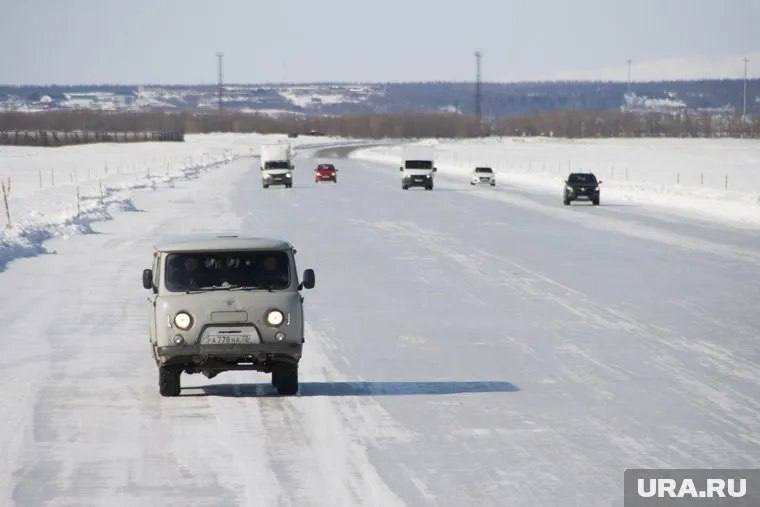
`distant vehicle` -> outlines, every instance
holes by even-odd
[[[600,191],[599,186],[602,182],[597,180],[593,173],[571,173],[566,181],[563,196],[563,205],[570,205],[571,201],[580,200],[590,200],[593,205],[598,206],[600,199]]]
[[[337,170],[333,164],[319,164],[315,170],[315,182],[318,183],[321,181],[331,181],[337,184]]]
[[[476,167],[471,176],[470,184],[474,186],[480,184],[488,184],[491,186],[495,186],[495,175],[491,167]]]
[[[181,389],[181,373],[201,373],[210,378],[228,370],[252,370],[271,373],[273,385],[281,395],[294,395],[298,389],[298,366],[302,354],[304,322],[301,289],[312,289],[315,284],[314,270],[306,269],[300,282],[296,274],[295,249],[285,241],[255,238],[227,237],[180,242],[159,247],[154,252],[152,269],[144,269],[142,279],[143,287],[152,292],[149,302],[149,334],[152,352],[158,368],[159,391],[162,396],[179,396]]]
[[[298,138],[299,136],[299,134],[295,132],[290,132],[288,135],[289,138]]]
[[[270,185],[283,185],[287,188],[292,188],[292,173],[294,167],[291,161],[291,150],[289,144],[284,143],[273,145],[264,145],[261,147],[260,164],[262,183],[263,188],[269,188]]]
[[[434,173],[438,171],[434,164],[434,149],[430,146],[409,146],[404,149],[402,164],[400,168],[402,175],[402,189],[407,190],[408,188],[416,186],[423,187],[427,190],[432,190],[434,185]]]

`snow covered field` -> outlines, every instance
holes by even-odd
[[[552,194],[560,198],[565,177],[571,171],[590,171],[603,181],[602,201],[656,206],[674,212],[751,227],[760,226],[760,141],[729,139],[585,139],[573,140],[553,138],[489,138],[476,140],[431,142],[437,146],[437,163],[443,174],[468,176],[475,165],[489,165],[498,173],[499,181]],[[382,147],[355,152],[354,157],[397,164],[402,156],[400,147]]]
[[[5,393],[0,408],[0,505],[443,505],[622,506],[623,470],[638,467],[754,467],[760,459],[760,315],[760,235],[749,219],[732,228],[686,209],[654,208],[603,193],[602,206],[562,206],[555,183],[561,176],[520,170],[521,161],[536,166],[569,157],[573,166],[597,161],[607,193],[624,184],[602,172],[603,164],[630,162],[629,183],[646,160],[720,159],[739,176],[757,156],[741,142],[698,143],[671,154],[665,142],[643,145],[542,141],[493,143],[440,143],[454,160],[442,163],[434,192],[401,191],[397,160],[330,159],[301,147],[293,189],[262,189],[255,159],[245,157],[252,139],[233,135],[191,138],[181,152],[168,145],[124,145],[120,173],[107,183],[126,205],[108,210],[111,220],[89,222],[84,234],[52,237],[33,252],[0,268],[0,316],[5,344],[0,360]],[[265,374],[228,372],[211,379],[184,375],[182,396],[161,399],[148,345],[146,292],[140,286],[140,271],[150,263],[153,244],[180,234],[236,231],[244,235],[282,237],[298,247],[299,268],[315,268],[318,286],[304,294],[307,326],[299,396],[278,398]],[[514,145],[496,188],[471,188],[463,177],[465,161],[480,153],[495,157]],[[27,155],[53,167],[78,168],[82,188],[86,168],[104,167],[103,146],[92,145],[67,162],[66,151],[34,149]],[[314,184],[311,171],[317,162],[334,162],[340,171],[339,184]],[[17,192],[38,209],[48,205],[32,179]],[[24,171],[2,151],[0,174],[12,167],[21,182]],[[359,155],[388,158],[388,147]],[[73,213],[51,203],[49,213]],[[92,176],[86,194],[97,193]],[[113,155],[108,169],[121,165]]]

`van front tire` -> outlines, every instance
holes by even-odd
[[[179,396],[181,389],[181,385],[180,378],[182,369],[174,366],[159,366],[159,390],[161,395],[165,397],[174,397]]]
[[[280,395],[287,396],[291,396],[297,394],[298,390],[298,365],[282,364],[273,368],[272,375],[272,383]]]

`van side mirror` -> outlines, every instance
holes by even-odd
[[[404,168],[402,167],[399,168],[400,172],[403,172]]]
[[[433,172],[437,172],[437,167],[434,167],[433,170]]]
[[[313,269],[304,269],[301,285],[302,288],[309,289],[313,289],[315,286],[315,274]]]
[[[146,289],[152,289],[153,287],[153,274],[152,269],[144,269],[142,275],[142,279],[143,287]]]
[[[596,183],[598,184],[602,184],[603,182],[604,181],[600,180]]]

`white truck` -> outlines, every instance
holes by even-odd
[[[434,163],[435,148],[431,146],[405,146],[403,152],[402,165],[400,168],[402,175],[402,189],[406,190],[411,187],[418,186],[424,187],[427,190],[433,190],[434,174],[437,170]]]
[[[283,185],[287,188],[291,188],[293,179],[292,172],[294,169],[291,159],[291,149],[289,144],[283,143],[282,144],[266,145],[261,146],[260,159],[260,168],[263,188],[269,188],[270,185]]]

